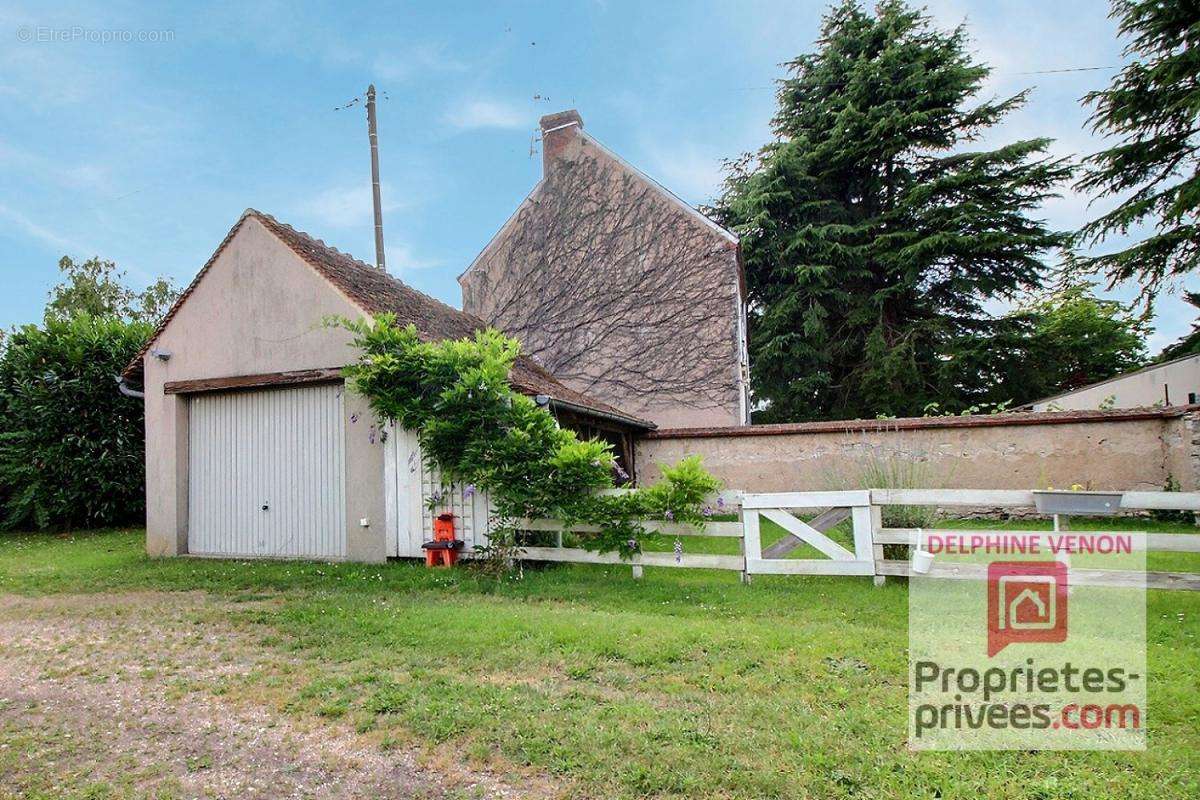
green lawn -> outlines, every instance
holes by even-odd
[[[646,568],[643,581],[631,580],[629,568],[570,566],[525,570],[523,577],[495,585],[464,571],[431,571],[407,562],[383,566],[147,559],[139,531],[58,536],[27,535],[0,537],[0,592],[25,594],[200,589],[226,598],[276,601],[235,606],[230,623],[262,633],[262,646],[300,661],[284,682],[259,672],[236,678],[242,685],[220,689],[235,696],[269,682],[295,715],[343,718],[379,741],[415,742],[508,772],[519,768],[552,776],[570,797],[711,797],[1190,798],[1200,794],[1200,594],[1153,592],[1149,595],[1150,747],[1146,753],[1045,752],[911,753],[906,749],[907,593],[903,582],[875,588],[869,579],[762,577],[743,587],[734,573]]]

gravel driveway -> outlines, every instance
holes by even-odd
[[[270,687],[287,685],[294,666],[277,648],[264,647],[261,633],[220,624],[235,604],[196,593],[131,593],[33,598],[0,595],[0,797],[331,798],[503,798],[528,796],[491,775],[474,773],[455,763],[430,762],[411,746],[382,743],[357,733],[346,723],[285,713]]]

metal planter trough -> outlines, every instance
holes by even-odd
[[[1120,510],[1123,494],[1118,492],[1040,490],[1033,491],[1036,509],[1042,514],[1059,515],[1099,516],[1116,514]]]

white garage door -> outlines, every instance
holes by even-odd
[[[343,404],[341,383],[298,388],[194,395],[189,402],[189,507],[188,550],[193,554],[235,556],[341,558],[346,556]]]

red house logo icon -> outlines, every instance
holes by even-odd
[[[988,567],[988,637],[987,656],[994,656],[1010,644],[1031,642],[1044,643],[1056,643],[1065,641],[1067,634],[1068,604],[1068,568],[1060,561],[1044,562],[1019,562],[991,562]]]

